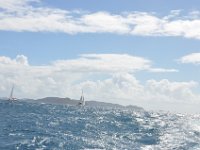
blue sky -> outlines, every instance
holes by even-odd
[[[70,10],[79,9],[93,11],[106,11],[113,12],[132,11],[141,11],[160,12],[161,14],[166,13],[167,13],[172,10],[182,9],[188,11],[199,9],[199,4],[200,2],[197,0],[185,1],[183,4],[183,1],[179,0],[174,1],[172,0],[164,1],[166,0],[151,0],[147,2],[146,0],[142,0],[138,1],[134,0],[117,0],[119,1],[114,0],[110,0],[109,3],[105,0],[100,1],[96,0],[85,0],[84,2],[79,0],[69,1],[60,0],[56,1],[48,0],[44,2],[49,6],[54,7],[58,7],[64,9],[72,9]]]
[[[117,103],[125,105],[130,104],[136,104],[147,109],[159,109],[184,111],[192,112],[190,111],[199,112],[196,106],[200,105],[199,96],[199,87],[200,39],[200,4],[199,0],[186,1],[176,0],[178,1],[151,0],[147,2],[143,0],[138,1],[134,0],[120,0],[116,1],[112,0],[108,2],[104,0],[99,1],[89,0],[82,1],[78,0],[69,1],[63,0],[54,1],[50,0],[10,0],[6,1],[0,1],[0,69],[2,73],[0,79],[5,80],[0,89],[0,94],[5,97],[8,92],[7,90],[11,84],[17,84],[16,95],[19,97],[39,98],[37,97],[54,96],[78,98],[83,87],[89,100],[98,99],[103,99],[103,101]],[[49,89],[44,89],[46,84],[49,85]],[[171,106],[180,105],[179,109]],[[94,89],[99,92],[94,93]],[[28,85],[32,84],[32,88]],[[146,97],[139,95],[147,95]]]

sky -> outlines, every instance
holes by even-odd
[[[67,97],[79,99],[83,88],[86,100],[92,100],[116,103],[123,105],[135,105],[140,106],[148,110],[162,110],[175,112],[194,113],[200,113],[200,79],[200,4],[199,0],[184,1],[178,0],[139,0],[110,0],[109,2],[105,0],[55,0],[0,0],[0,97],[8,97],[13,83],[15,87],[14,95],[19,98],[32,98],[36,99],[50,96],[61,97]]]

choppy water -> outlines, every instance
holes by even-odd
[[[0,101],[0,150],[7,150],[20,149],[24,150],[29,149],[47,150],[52,149],[58,150],[65,149],[73,150],[84,149],[104,149],[108,150],[117,149],[128,149],[132,150],[149,149],[158,150],[162,149],[167,150],[178,149],[183,150],[200,149],[200,115],[186,115],[163,113],[156,113],[140,111],[136,111],[98,108],[93,108],[89,107],[81,108],[73,106],[50,105],[44,104],[36,104],[21,102],[10,103],[6,101]]]

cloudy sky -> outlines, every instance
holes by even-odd
[[[196,0],[185,1],[179,0],[149,0],[148,3],[144,0],[104,0],[55,0],[0,0],[0,97],[7,97],[13,84],[15,85],[15,96],[21,98],[40,98],[49,96],[69,97],[79,99],[82,88],[85,94],[86,100],[94,100],[129,105],[129,104],[141,106],[149,110],[162,110],[184,112],[200,112],[200,13],[200,2]]]

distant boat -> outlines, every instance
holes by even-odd
[[[10,95],[8,100],[11,101],[17,100],[17,98],[13,97],[14,87],[14,86],[13,84]]]
[[[78,103],[79,106],[85,106],[85,102],[83,93],[83,89],[82,91],[82,94]]]

